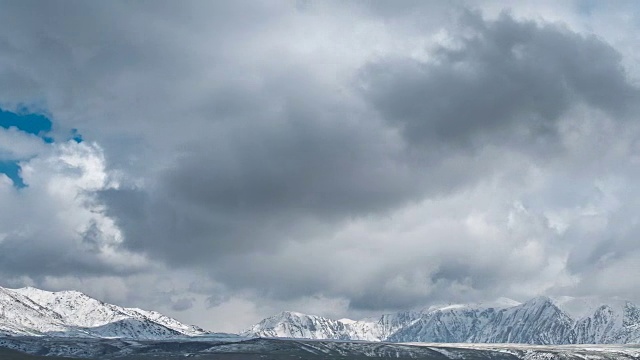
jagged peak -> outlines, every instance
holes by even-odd
[[[280,313],[284,316],[303,317],[315,317],[315,315],[305,314],[300,312],[292,311],[283,311]]]
[[[625,300],[625,309],[640,309],[636,304],[632,302],[627,300],[626,302]]]
[[[553,301],[549,296],[541,295],[533,298],[523,303],[522,305],[529,304],[551,304],[555,305]]]
[[[623,321],[623,326],[640,326],[640,308],[635,304],[630,302],[626,302],[624,310]]]
[[[319,315],[307,314],[295,311],[283,311],[269,318],[276,319],[284,318],[288,319],[290,318],[301,319],[329,319]]]
[[[82,292],[75,290],[63,290],[61,291],[53,292],[53,294],[60,295],[68,296],[72,296],[84,298],[90,298],[96,300],[98,300]]]
[[[294,321],[298,322],[303,321],[303,319],[313,318],[313,316],[293,311],[283,311],[269,317],[265,318],[258,323],[251,327],[254,328],[275,326],[276,324],[289,322]]]
[[[552,299],[555,305],[576,320],[587,318],[592,316],[596,313],[602,311],[603,306],[610,309],[615,314],[622,316],[629,301],[618,297],[609,297],[587,296],[578,297],[566,296],[561,296],[559,297],[553,297]]]
[[[294,317],[300,317],[302,314],[297,315],[298,313],[290,311],[283,311],[263,319],[263,321],[270,321],[282,319],[288,319]]]

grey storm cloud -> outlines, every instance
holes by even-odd
[[[177,311],[184,311],[192,308],[194,303],[195,299],[191,298],[180,298],[172,303],[172,308]]]
[[[191,263],[196,259],[207,262],[211,257],[273,246],[289,239],[314,238],[316,231],[351,217],[384,211],[412,198],[420,187],[421,177],[415,175],[422,170],[412,169],[395,143],[397,137],[379,124],[340,108],[340,104],[326,101],[322,96],[312,99],[298,98],[295,94],[285,93],[289,105],[272,117],[263,116],[250,123],[239,126],[230,125],[214,143],[197,144],[194,149],[184,154],[170,170],[162,174],[157,188],[152,194],[138,193],[134,190],[113,190],[105,192],[103,197],[113,214],[130,234],[137,232],[139,236],[129,236],[127,245],[139,250],[156,251],[170,262]],[[157,236],[144,235],[157,232]]]
[[[40,209],[28,225],[38,228],[38,217],[56,220],[42,223],[52,231],[26,229],[5,236],[0,228],[0,272],[41,278],[48,276],[133,276],[162,267],[166,271],[206,275],[216,285],[178,295],[168,284],[166,308],[184,314],[198,310],[201,301],[209,311],[245,295],[256,303],[283,303],[321,296],[345,301],[349,309],[362,312],[407,308],[435,301],[464,301],[502,296],[524,297],[541,291],[587,292],[582,276],[591,276],[602,293],[618,291],[605,285],[610,273],[640,258],[634,237],[638,229],[625,214],[638,210],[632,202],[623,206],[608,198],[633,198],[639,190],[629,185],[636,179],[638,91],[626,70],[619,45],[560,24],[503,13],[497,16],[466,8],[463,2],[274,2],[270,3],[141,1],[137,2],[7,2],[0,2],[0,103],[5,108],[29,102],[50,112],[56,134],[74,127],[104,155],[104,172],[113,175],[115,185],[86,186],[82,168],[72,184],[42,181],[6,198]],[[74,202],[60,211],[60,199],[71,199],[75,194],[87,200]],[[89,220],[73,222],[76,211]],[[68,192],[56,198],[58,187]]]
[[[314,83],[301,76],[280,77],[263,101],[284,101],[286,105],[274,115],[266,114],[241,125],[227,124],[221,131],[224,135],[212,142],[196,145],[160,178],[160,186],[151,194],[133,190],[110,190],[102,196],[127,234],[127,247],[150,253],[176,264],[191,264],[229,254],[258,251],[268,252],[281,243],[310,240],[321,234],[329,234],[336,224],[349,218],[389,211],[409,201],[452,190],[432,179],[444,176],[443,184],[449,182],[443,162],[461,152],[467,155],[468,170],[455,173],[461,183],[472,183],[481,171],[470,164],[481,161],[483,168],[492,168],[491,160],[475,156],[487,145],[503,146],[537,156],[548,156],[549,148],[561,148],[557,125],[568,110],[581,103],[623,117],[633,107],[638,90],[627,82],[616,51],[600,40],[579,35],[559,26],[520,22],[505,14],[494,21],[486,21],[477,13],[468,12],[459,21],[474,32],[470,38],[460,37],[461,45],[452,50],[441,46],[435,52],[435,61],[424,63],[410,59],[385,59],[363,66],[355,86],[363,86],[363,95],[383,117],[384,123],[344,106],[321,90],[313,91]],[[440,270],[443,279],[470,272],[463,264],[450,264],[448,270]],[[399,138],[384,125],[400,128],[403,138]],[[242,108],[227,116],[244,119]],[[293,83],[308,90],[303,95],[298,93],[298,87],[286,88]],[[226,281],[236,284],[232,276]]]
[[[484,147],[497,146],[538,158],[557,157],[563,146],[558,124],[573,107],[584,104],[624,119],[632,109],[638,90],[627,82],[617,51],[598,39],[579,35],[556,25],[541,25],[503,15],[494,21],[485,21],[478,13],[466,12],[459,20],[463,29],[472,29],[472,37],[459,37],[460,46],[437,48],[430,63],[394,56],[363,65],[352,86],[382,118],[376,118],[371,111],[343,102],[302,72],[268,75],[263,89],[239,87],[223,96],[225,108],[211,106],[212,115],[225,118],[207,140],[193,142],[170,168],[159,175],[154,189],[111,189],[100,194],[109,212],[126,234],[125,247],[182,267],[203,267],[232,290],[252,289],[271,298],[286,299],[322,293],[350,298],[352,308],[369,310],[410,307],[430,299],[461,297],[451,288],[457,286],[500,295],[500,283],[508,279],[506,268],[468,261],[471,254],[440,255],[434,268],[422,268],[419,263],[395,265],[364,281],[365,287],[355,292],[331,284],[336,278],[326,278],[321,265],[309,266],[308,260],[290,261],[267,257],[291,242],[321,241],[346,220],[387,213],[413,200],[443,195],[476,182],[503,161],[499,156],[483,156]],[[462,156],[462,169],[452,169],[443,164],[457,156]],[[320,263],[331,264],[332,258],[319,258]],[[254,108],[275,109],[256,114]],[[251,107],[232,106],[250,101]],[[270,260],[262,262],[254,254]]]
[[[110,263],[96,260],[98,253],[92,245],[85,248],[79,246],[72,251],[66,247],[71,245],[60,246],[57,241],[65,235],[48,233],[31,234],[27,237],[14,236],[6,237],[0,247],[1,251],[0,258],[0,270],[7,276],[17,276],[27,274],[35,279],[42,279],[47,276],[62,276],[79,273],[88,276],[104,275],[125,276],[139,272],[143,269],[132,266],[115,267]]]
[[[467,12],[460,20],[462,26],[472,32],[470,36],[457,38],[458,43],[451,47],[441,46],[434,50],[431,58],[426,61],[395,57],[375,62],[365,67],[361,76],[363,93],[389,123],[399,128],[410,143],[454,151],[458,148],[477,149],[490,144],[507,147],[516,151],[525,151],[529,148],[538,153],[545,153],[545,148],[558,146],[558,124],[567,111],[578,103],[585,103],[592,107],[606,111],[619,118],[624,118],[637,102],[639,91],[629,83],[621,63],[621,56],[613,47],[595,37],[576,34],[561,26],[516,20],[504,12],[496,21],[484,21],[480,13]]]

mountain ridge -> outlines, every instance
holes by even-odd
[[[539,296],[523,303],[505,299],[490,303],[464,304],[450,304],[442,306],[434,306],[415,311],[406,311],[363,320],[340,319],[334,320],[315,315],[308,315],[296,312],[283,312],[267,318],[239,334],[245,336],[347,340],[358,340],[396,342],[463,343],[517,343],[550,345],[595,343],[610,344],[640,343],[640,308],[629,301],[616,299],[610,304],[593,305],[592,299],[565,297],[559,300],[544,296]],[[576,304],[582,306],[581,312],[569,310],[576,308]]]
[[[503,298],[493,302],[462,304],[447,304],[399,312],[361,320],[342,319],[338,320],[290,311],[285,311],[265,319],[238,335],[250,338],[254,337],[341,340],[346,341],[456,343],[517,343],[550,345],[595,343],[608,344],[640,344],[640,307],[626,300],[614,299],[604,304],[602,299],[588,298],[552,298],[541,296],[522,303]],[[153,340],[201,336],[208,336],[214,334],[192,325],[186,325],[159,312],[123,307],[106,303],[74,290],[53,292],[30,287],[11,289],[0,287],[0,336],[37,336],[95,338],[116,338]]]
[[[5,335],[74,337],[153,339],[159,339],[186,336],[205,335],[209,332],[195,326],[183,324],[174,319],[153,311],[148,311],[136,308],[128,308],[106,303],[74,290],[52,292],[30,287],[11,289],[0,287],[0,333]]]

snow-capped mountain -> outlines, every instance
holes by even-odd
[[[419,320],[414,322],[408,326],[399,329],[383,340],[398,342],[448,342],[452,343],[463,342],[481,331],[494,316],[497,310],[494,308],[483,308],[475,306],[464,306],[461,305],[432,309],[423,313]]]
[[[6,289],[0,287],[0,334],[11,334],[34,335],[68,330],[61,315],[49,309],[42,306],[28,298],[16,292]]]
[[[18,289],[8,289],[0,287],[0,334],[11,335],[40,335],[74,337],[113,337],[143,339],[155,339],[187,335],[191,336],[207,334],[207,332],[194,326],[185,325],[173,319],[156,312],[143,310],[135,308],[126,308],[102,302],[77,291],[69,291],[51,292],[29,287]]]
[[[263,320],[240,335],[249,337],[275,337],[319,339],[401,342],[477,343],[519,343],[552,345],[559,344],[640,344],[640,308],[630,302],[617,299],[604,300],[595,298],[559,298],[538,297],[521,304],[507,299],[491,303],[434,306],[420,310],[399,312],[361,320],[340,319],[336,320],[294,312],[284,312]],[[133,308],[126,308],[102,302],[77,291],[50,292],[33,288],[9,289],[0,287],[0,335],[13,335],[93,338],[163,339],[211,334],[197,327],[186,325],[157,312]]]
[[[548,297],[538,297],[517,306],[506,308],[496,312],[486,324],[469,338],[469,342],[496,343],[518,343],[541,344],[556,344],[571,343],[573,323],[572,318],[560,309]]]
[[[556,344],[578,344],[607,343],[611,344],[640,343],[640,308],[630,302],[613,299],[603,304],[599,299],[587,298],[568,298],[553,299],[546,297],[538,297],[523,303],[502,299],[494,303],[436,306],[417,311],[404,312],[382,316],[378,319],[352,320],[347,319],[333,320],[317,316],[285,312],[264,320],[241,334],[247,336],[379,341],[400,342],[497,343]]]
[[[274,337],[320,339],[348,340],[381,341],[398,330],[420,319],[421,314],[416,312],[406,312],[395,314],[384,315],[377,319],[369,319],[358,321],[347,319],[335,320],[313,315],[308,315],[295,312],[285,311],[262,321],[239,335],[251,337]]]
[[[347,330],[348,323],[344,323],[339,320],[334,320],[312,315],[307,315],[295,312],[286,311],[263,320],[248,331],[251,334],[262,337],[285,337],[296,338],[319,339],[349,339],[350,335]]]

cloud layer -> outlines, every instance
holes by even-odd
[[[0,183],[0,201],[13,211],[0,214],[0,270],[9,286],[33,284],[54,289],[71,286],[125,305],[148,306],[216,330],[237,330],[271,312],[285,309],[353,317],[444,302],[485,300],[504,296],[522,299],[541,294],[622,296],[640,301],[637,281],[640,247],[636,243],[638,203],[638,90],[633,51],[624,46],[638,25],[622,20],[604,31],[603,21],[618,16],[614,8],[585,7],[587,3],[540,3],[536,9],[493,2],[279,2],[264,4],[190,2],[178,7],[170,2],[37,3],[0,2],[0,108],[11,110],[26,104],[51,114],[55,142],[48,144],[15,129],[0,131],[0,159],[20,160],[26,188],[16,189],[7,178]],[[86,142],[65,142],[71,129],[78,128]]]

